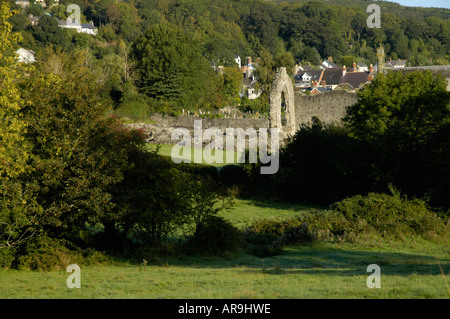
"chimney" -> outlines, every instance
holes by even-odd
[[[300,65],[296,64],[294,70],[294,74],[297,74],[299,70],[299,66]]]
[[[370,74],[373,74],[374,70],[373,64],[370,64],[369,70]]]
[[[313,81],[312,83],[312,87],[315,88],[317,88],[317,83],[318,85],[317,81]]]
[[[247,57],[246,59],[246,63],[247,65],[251,65],[252,63],[251,57]]]
[[[324,79],[322,82],[322,87],[326,87],[326,82]]]
[[[356,62],[354,60],[353,65],[353,72],[356,72],[357,70]]]
[[[342,70],[343,72],[343,76],[345,76],[347,71],[346,67],[344,64]]]
[[[333,60],[331,56],[329,57],[328,57],[327,61],[328,59],[328,61],[333,62]]]

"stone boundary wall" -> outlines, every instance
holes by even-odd
[[[346,108],[356,103],[358,100],[357,94],[343,90],[335,90],[330,92],[317,95],[303,95],[299,92],[295,92],[295,105],[296,109],[295,112],[297,129],[303,124],[310,123],[313,117],[317,117],[321,121],[327,123],[338,122],[342,119],[346,112]]]
[[[209,128],[218,128],[225,134],[226,128],[241,128],[245,130],[249,128],[253,128],[257,131],[261,128],[269,129],[269,118],[203,118],[196,116],[187,116],[189,115],[175,117],[169,116],[163,116],[160,114],[155,114],[150,118],[156,123],[142,123],[126,124],[125,126],[132,129],[142,130],[147,137],[147,142],[158,144],[169,144],[173,145],[178,143],[179,141],[174,141],[170,138],[173,132],[176,128],[187,128],[191,133],[191,146],[194,147],[194,120],[202,120],[202,132]],[[204,141],[203,145],[210,144],[210,141]]]
[[[194,130],[194,120],[202,120],[202,128],[206,129],[214,127],[223,130],[226,128],[241,128],[245,129],[250,128],[269,128],[270,120],[267,118],[210,118],[206,117],[204,118],[192,115],[176,116],[178,117],[168,116],[163,116],[160,114],[153,114],[150,119],[154,121],[156,126],[167,127],[181,127],[186,128],[190,130]]]

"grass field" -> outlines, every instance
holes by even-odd
[[[175,152],[173,158],[177,159],[186,160],[190,160],[193,164],[194,162],[213,166],[220,168],[226,165],[234,164],[238,163],[238,159],[241,159],[242,153],[237,151],[213,150],[210,152],[206,150],[194,148],[186,148],[184,149],[180,149],[179,152]],[[172,150],[175,145],[160,144],[159,155],[167,157],[172,157]],[[158,144],[152,144],[148,143],[146,147],[150,150],[155,150]],[[230,163],[230,159],[232,159],[232,163]]]
[[[417,238],[402,242],[382,241],[375,239],[359,244],[344,244],[318,243],[286,248],[281,255],[263,259],[243,253],[225,258],[183,256],[162,258],[148,258],[148,263],[115,260],[105,265],[81,266],[81,289],[69,289],[66,285],[67,273],[63,271],[40,272],[34,271],[0,270],[0,298],[198,298],[400,298],[449,298],[450,253],[448,244],[440,244],[424,241]],[[301,205],[283,204],[274,205],[244,200],[238,200],[234,209],[222,214],[241,228],[257,218],[276,218],[294,216],[309,208]],[[367,277],[371,274],[366,272],[367,266],[375,263],[381,267],[381,289],[369,289],[366,284]]]

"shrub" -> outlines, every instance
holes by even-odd
[[[70,264],[75,263],[80,264],[84,260],[80,250],[75,247],[68,248],[69,244],[66,240],[56,239],[51,238],[45,235],[41,236],[35,237],[29,240],[18,250],[18,254],[15,265],[18,269],[41,270],[56,270],[65,269]]]
[[[311,229],[309,223],[302,223],[300,226],[289,228],[285,231],[279,239],[281,245],[293,245],[303,243],[308,243],[313,242],[315,238],[315,234]]]
[[[296,218],[290,218],[288,219],[277,219],[279,220],[271,219],[262,219],[255,222],[249,229],[250,232],[271,234],[279,237],[288,229],[297,227],[301,225],[301,222]]]
[[[342,213],[337,212],[330,210],[322,210],[312,209],[296,217],[300,222],[309,224],[311,228],[316,233],[325,231],[329,233],[332,237],[339,236],[343,235],[346,230],[347,232],[350,228],[350,222],[346,219]]]
[[[269,233],[260,233],[253,231],[248,230],[245,234],[246,248],[247,252],[251,254],[262,258],[269,257],[281,254],[283,248],[281,242],[279,242],[279,236],[275,234]]]
[[[235,252],[242,248],[243,242],[242,233],[228,221],[221,217],[211,215],[204,218],[202,222],[197,225],[194,235],[188,239],[187,245],[188,251],[195,254],[218,255]]]
[[[314,236],[310,230],[308,225],[295,218],[290,218],[288,219],[278,219],[280,220],[266,219],[258,220],[246,230],[245,237],[248,252],[259,257],[266,257],[278,255],[282,252],[282,246],[296,244],[303,242],[310,242],[313,240]]]
[[[2,248],[4,249],[0,249],[0,268],[4,268],[9,269],[13,264],[15,257],[15,249],[13,248]]]
[[[351,223],[351,227],[356,230],[356,225],[361,224],[362,221],[366,221],[368,225],[372,226],[375,231],[382,233],[393,235],[397,237],[402,234],[405,235],[411,234],[424,235],[425,237],[443,234],[445,231],[445,224],[436,214],[429,210],[425,202],[417,199],[409,200],[406,198],[401,198],[399,194],[390,195],[384,194],[370,193],[366,196],[358,195],[348,198],[336,203],[331,206],[334,211],[341,214]]]
[[[227,186],[234,186],[242,184],[242,183],[245,179],[245,172],[242,166],[234,165],[226,165],[220,169],[219,174],[220,182]]]

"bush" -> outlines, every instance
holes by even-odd
[[[262,233],[271,234],[280,237],[287,230],[291,228],[299,227],[302,223],[296,218],[291,218],[287,219],[280,219],[276,220],[272,219],[262,219],[255,222],[248,230],[249,232]]]
[[[331,206],[334,211],[341,214],[351,223],[351,227],[356,230],[357,225],[365,222],[372,227],[376,232],[393,235],[395,237],[412,234],[422,235],[426,237],[437,235],[441,235],[445,233],[445,224],[443,220],[427,208],[426,203],[418,199],[410,200],[406,198],[401,198],[398,193],[392,196],[385,194],[370,193],[366,196],[358,195],[348,198],[336,203]]]
[[[283,247],[279,241],[279,236],[275,234],[269,233],[260,233],[253,231],[247,230],[245,236],[245,240],[247,245],[246,249],[250,254],[255,255],[262,258],[269,257],[281,254]]]
[[[287,229],[282,235],[279,239],[281,245],[294,245],[302,243],[309,243],[314,241],[315,235],[311,229],[309,223],[303,223],[299,226]]]
[[[330,210],[321,210],[313,209],[304,213],[297,217],[300,222],[309,224],[311,229],[313,229],[316,235],[324,232],[328,233],[331,237],[342,236],[345,232],[350,230],[351,228],[350,222],[346,219],[342,213],[337,212]]]
[[[245,237],[248,252],[259,257],[266,257],[278,255],[282,252],[283,245],[292,245],[307,242],[312,242],[315,236],[310,229],[308,224],[302,222],[296,218],[290,218],[283,220],[263,219],[257,221],[246,230]]]
[[[188,239],[187,246],[188,251],[195,254],[214,255],[218,255],[235,252],[241,249],[243,244],[243,237],[240,231],[228,221],[221,217],[209,215],[201,223],[197,225],[194,235]]]
[[[219,174],[220,182],[225,185],[228,186],[234,186],[241,185],[245,179],[245,172],[242,166],[234,165],[226,165],[220,169]]]
[[[18,250],[18,254],[15,265],[18,269],[37,270],[57,270],[66,269],[67,266],[74,263],[79,264],[82,262],[83,257],[80,250],[77,249],[71,246],[72,250],[68,248],[69,244],[66,240],[56,239],[51,238],[45,235],[32,238],[25,242]]]
[[[2,248],[4,249],[0,249],[0,268],[4,268],[9,269],[13,264],[15,257],[15,249],[13,248]]]

